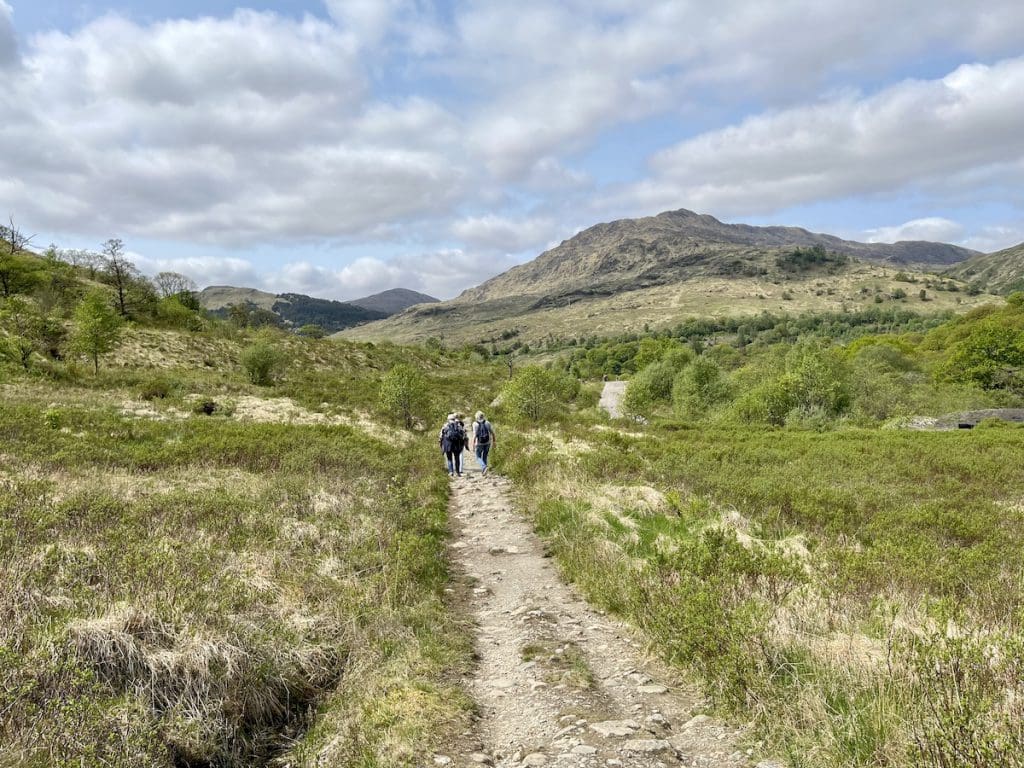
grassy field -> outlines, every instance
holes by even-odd
[[[947,433],[844,428],[821,432],[781,429],[632,425],[623,434],[586,421],[563,426],[556,446],[537,434],[518,438],[506,468],[521,482],[521,499],[552,546],[563,570],[592,600],[645,629],[655,650],[698,675],[710,704],[756,723],[760,752],[784,756],[791,766],[1021,766],[1020,679],[1024,642],[1021,626],[1024,526],[1023,430],[1009,427]]]
[[[1,765],[242,766],[273,764],[411,765],[464,728],[473,706],[458,685],[471,660],[470,636],[446,600],[447,487],[432,441],[391,425],[376,408],[380,377],[398,361],[412,362],[428,376],[440,418],[459,403],[445,399],[459,391],[467,411],[487,389],[488,373],[453,382],[446,369],[456,364],[437,353],[263,335],[281,356],[277,382],[266,388],[250,383],[239,361],[255,338],[248,332],[175,333],[134,327],[97,376],[72,364],[37,365],[30,371],[5,366],[0,411],[0,757]]]

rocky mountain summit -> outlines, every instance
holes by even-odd
[[[757,274],[765,253],[785,249],[820,247],[827,251],[870,262],[893,265],[933,268],[958,263],[980,254],[954,245],[910,240],[893,244],[855,242],[794,227],[760,227],[742,224],[726,224],[713,217],[682,209],[640,219],[625,219],[592,226],[526,264],[520,265],[462,294],[456,301],[481,301],[528,295],[602,294],[666,284],[700,276]]]

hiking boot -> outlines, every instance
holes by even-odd
[[[486,475],[488,471],[488,467],[484,467],[482,471],[482,475]]]

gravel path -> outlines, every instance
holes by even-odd
[[[608,381],[605,382],[599,404],[600,407],[607,411],[612,418],[621,418],[623,415],[620,408],[620,404],[625,392],[627,381]]]
[[[473,471],[453,481],[451,512],[456,536],[451,546],[454,560],[469,582],[470,609],[477,625],[478,669],[469,687],[481,710],[477,729],[461,752],[435,756],[437,766],[577,766],[584,768],[699,766],[709,768],[749,766],[749,758],[736,747],[738,732],[698,713],[702,704],[696,692],[678,683],[668,670],[645,658],[629,628],[594,611],[560,580],[554,562],[546,557],[541,543],[512,507],[509,480]]]

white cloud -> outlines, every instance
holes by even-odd
[[[336,26],[308,17],[296,22],[273,14],[239,11],[229,18],[171,21],[144,28],[116,16],[103,17],[72,34],[50,33],[35,38],[25,56],[24,71],[0,96],[8,121],[0,142],[0,197],[18,201],[17,210],[53,229],[101,235],[114,229],[127,235],[234,244],[361,235],[445,208],[461,191],[465,172],[453,149],[459,139],[454,117],[423,97],[388,103],[370,101],[355,46]]]
[[[864,234],[866,242],[875,243],[895,243],[901,241],[955,242],[963,236],[963,226],[955,221],[939,217],[928,217],[908,221],[899,225],[866,230]]]
[[[353,261],[347,273],[302,263],[302,253],[288,255],[292,267],[237,274],[313,290],[322,279],[336,292],[408,285],[444,295],[491,275],[523,253],[601,215],[646,214],[681,205],[722,215],[750,215],[822,200],[897,194],[912,187],[922,201],[955,199],[960,209],[981,193],[1021,205],[1024,59],[962,66],[946,78],[887,84],[895,72],[923,72],[940,60],[991,62],[1024,51],[1024,5],[1017,0],[987,0],[983,8],[956,0],[818,0],[687,2],[676,0],[465,0],[323,0],[327,18],[239,10],[230,16],[142,24],[111,14],[68,32],[17,39],[8,0],[0,0],[0,69],[12,62],[0,95],[0,210],[11,210],[35,230],[70,232],[99,241],[115,232],[127,238],[236,246],[389,241],[389,251],[413,256]],[[654,155],[646,180],[614,190],[598,189],[596,179],[629,177],[657,134],[663,147],[727,116],[733,125],[706,131]],[[651,130],[634,147],[630,124],[639,121]],[[611,155],[624,158],[619,169],[603,166]],[[854,90],[871,82],[875,96]]]
[[[336,270],[303,262],[287,264],[275,273],[262,277],[264,285],[285,286],[274,290],[304,293],[340,300],[349,300],[400,286],[444,299],[453,297],[470,285],[475,285],[516,263],[513,257],[471,254],[461,249],[446,249],[423,253],[409,253],[387,259],[364,256]]]
[[[535,249],[547,242],[559,232],[559,225],[552,219],[543,217],[516,219],[489,214],[467,217],[454,222],[452,229],[453,234],[472,249],[504,253],[517,253],[530,249]]]
[[[966,247],[986,253],[997,251],[1024,243],[1024,225],[1014,226],[991,225],[983,227],[964,239],[960,244]]]
[[[730,213],[763,213],[813,201],[897,191],[912,186],[941,188],[956,175],[977,185],[1005,172],[1007,161],[1017,164],[1024,153],[1024,57],[991,65],[964,65],[938,81],[906,81],[868,97],[848,95],[811,105],[751,117],[734,126],[705,133],[657,154],[650,163],[652,177],[621,192],[619,198],[647,207],[686,207]]]
[[[178,272],[191,278],[201,287],[213,285],[230,285],[238,287],[267,287],[261,275],[254,265],[246,259],[226,257],[207,257],[153,258],[132,253],[131,259],[144,275],[152,276],[162,271]]]
[[[18,40],[12,17],[13,12],[11,6],[4,0],[0,0],[0,70],[5,70],[18,62]]]

